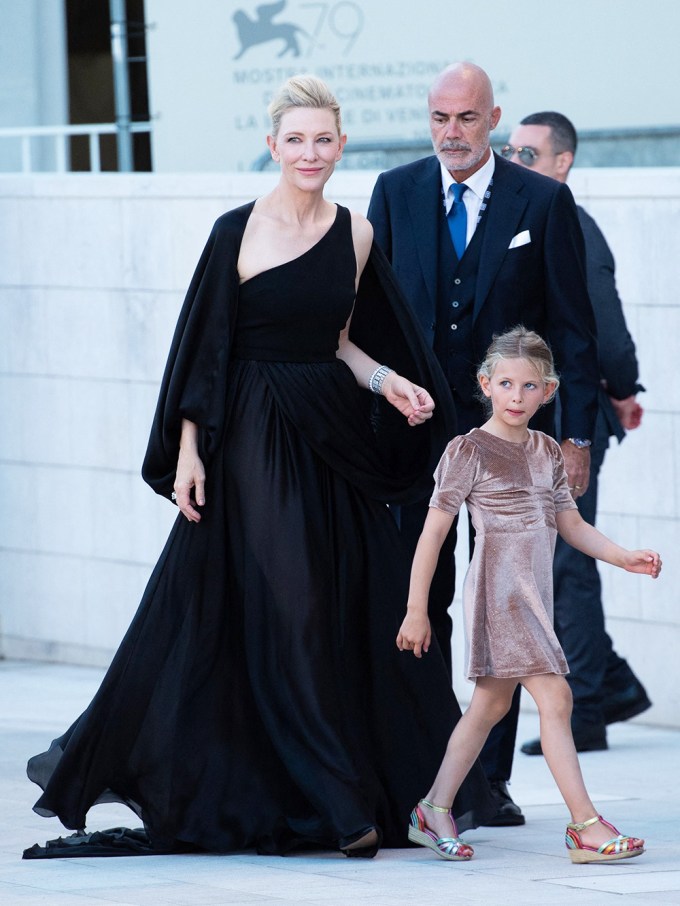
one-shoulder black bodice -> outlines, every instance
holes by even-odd
[[[333,224],[315,245],[297,258],[262,272],[242,284],[239,293],[233,357],[266,361],[307,362],[331,361],[335,358],[339,334],[350,316],[355,293],[356,263],[348,209],[338,206]]]

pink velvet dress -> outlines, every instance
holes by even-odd
[[[569,668],[553,628],[553,592],[552,563],[557,532],[556,513],[576,507],[569,491],[561,449],[555,440],[539,431],[530,431],[526,443],[510,442],[477,428],[465,435],[455,437],[446,448],[435,473],[436,486],[429,505],[454,515],[465,501],[476,532],[474,553],[462,588],[466,647],[466,676],[471,680],[479,676],[514,677],[551,673],[565,675]]]

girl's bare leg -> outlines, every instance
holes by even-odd
[[[508,711],[517,683],[517,679],[501,679],[493,677],[481,677],[477,680],[470,704],[455,727],[447,745],[447,749],[434,782],[426,797],[429,802],[442,807],[450,807],[457,792],[479,754],[491,729]],[[433,831],[443,837],[451,836],[451,823],[448,815],[438,813],[425,807],[423,811],[427,825]]]
[[[521,682],[535,701],[539,712],[541,745],[545,759],[571,815],[571,822],[581,823],[597,815],[598,811],[593,804],[586,789],[572,735],[571,728],[572,694],[568,684],[564,677],[553,673],[521,678]],[[589,846],[598,847],[612,838],[611,830],[598,822],[579,833],[582,841]]]

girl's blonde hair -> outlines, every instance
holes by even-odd
[[[554,387],[550,399],[552,399],[559,385],[559,377],[556,371],[552,353],[546,341],[536,332],[528,330],[521,325],[517,326],[502,334],[493,336],[493,340],[487,351],[484,359],[478,369],[477,377],[484,376],[490,379],[498,363],[504,359],[523,359],[529,362],[536,371],[542,381],[547,384],[553,383]],[[480,392],[480,397],[486,406],[490,406],[490,400]]]
[[[277,138],[283,114],[293,108],[328,109],[333,113],[339,137],[341,133],[341,116],[339,103],[328,87],[321,79],[309,74],[301,74],[289,78],[279,89],[272,99],[267,109],[271,120],[271,136]]]

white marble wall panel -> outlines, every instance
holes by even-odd
[[[92,287],[115,287],[120,285],[123,255],[121,243],[121,203],[119,199],[57,198],[30,198],[22,207],[17,227],[21,235],[23,265],[20,284],[59,287],[77,285]]]
[[[677,682],[678,670],[678,641],[677,622],[670,623],[617,619],[608,621],[608,630],[615,641],[615,650],[627,660],[644,683],[654,707],[635,720],[642,723],[678,728],[680,711],[680,687]]]
[[[16,647],[22,646],[21,653],[28,655],[32,652],[47,659],[59,659],[64,646],[75,646],[79,653],[78,662],[107,664],[135,611],[151,572],[151,565],[100,561],[83,557],[52,556],[43,552],[0,552],[0,594],[9,595],[22,604],[7,611],[3,620],[3,637]]]
[[[635,320],[635,340],[638,347],[641,366],[642,382],[647,392],[640,396],[640,401],[645,409],[663,413],[680,413],[680,382],[677,378],[678,358],[680,351],[680,291],[673,305],[656,305],[637,310],[638,316]],[[680,259],[680,213],[678,219],[678,250],[676,254]],[[669,290],[669,299],[673,298]]]
[[[121,471],[137,470],[143,456],[157,396],[157,383],[98,381],[45,376],[0,375],[0,421],[16,427],[0,434],[0,458],[22,464],[48,464],[65,467]]]
[[[680,521],[676,519],[662,520],[652,516],[639,519],[639,536],[641,543],[661,551],[664,559],[664,570],[662,576],[653,585],[659,584],[658,588],[651,588],[645,583],[642,587],[642,602],[641,619],[645,622],[658,623],[677,627],[679,622],[678,607],[678,591],[680,587],[680,558],[677,553],[680,549]]]
[[[0,328],[6,341],[0,345],[0,369],[3,373],[44,375],[90,379],[157,380],[162,370],[183,295],[178,292],[142,292],[99,289],[0,286]]]
[[[183,292],[152,291],[144,292],[110,289],[0,286],[0,327],[4,340],[0,347],[0,370],[3,374],[78,377],[96,380],[112,379],[127,382],[136,380],[157,382],[161,375],[175,322],[183,297]]]
[[[612,438],[601,474],[598,500],[600,511],[611,513],[635,513],[645,516],[653,515],[665,519],[672,518],[678,514],[676,487],[679,466],[677,443],[680,415],[647,410],[644,415],[642,425],[634,431],[629,432],[621,444]]]
[[[222,212],[267,192],[277,178],[269,173],[217,175],[44,175],[0,177],[0,473],[5,491],[5,516],[0,523],[0,653],[104,664],[123,634],[177,512],[143,485],[139,473],[158,385],[179,306],[213,222]],[[599,526],[625,545],[659,547],[665,559],[665,572],[656,583],[603,565],[604,603],[615,648],[628,656],[648,686],[656,707],[640,719],[679,726],[680,618],[677,608],[680,562],[674,555],[680,542],[680,386],[674,376],[680,324],[678,235],[680,224],[680,170],[633,171],[576,170],[571,178],[573,193],[601,225],[616,258],[619,289],[640,359],[645,413],[642,427],[609,451],[601,480]],[[365,213],[376,173],[337,173],[329,187],[329,197]],[[454,661],[462,667],[460,600],[454,601]],[[466,699],[472,686],[457,679],[456,690]],[[461,576],[465,568],[462,538],[457,565]]]
[[[680,278],[680,261],[677,252],[677,225],[675,230],[670,227],[680,222],[680,202],[676,199],[659,200],[652,207],[645,198],[634,203],[623,203],[614,217],[611,203],[591,206],[593,215],[601,223],[606,235],[616,247],[617,272],[620,283],[626,287],[626,297],[634,304],[644,306],[676,306],[676,301],[671,291],[672,281],[678,282]]]
[[[171,503],[156,496],[143,482],[138,473],[108,469],[89,469],[25,463],[3,463],[6,512],[14,516],[0,522],[0,550],[43,553],[55,556],[91,558],[103,561],[153,564],[178,511]]]
[[[643,619],[643,599],[646,594],[658,594],[660,580],[653,580],[645,576],[633,575],[611,565],[601,563],[598,567],[600,572],[607,619],[616,617],[637,620]],[[600,511],[596,526],[606,535],[627,548],[636,549],[642,546],[653,547],[653,539],[646,541],[640,538],[640,526],[638,517],[620,514],[610,515]]]
[[[573,170],[569,182],[578,202],[597,220],[615,255],[620,293],[626,306],[641,306],[660,305],[678,307],[673,288],[680,283],[680,257],[677,252],[680,211],[677,170],[667,169],[617,170]]]
[[[0,230],[2,237],[0,244],[0,270],[3,285],[26,285],[23,279],[23,270],[25,246],[25,239],[19,227],[22,216],[23,199],[4,196],[0,187]],[[0,176],[0,185],[4,182]]]
[[[205,212],[205,218],[200,217],[204,225],[202,231],[191,229],[182,231],[182,242],[176,244],[176,237],[184,220],[174,205],[165,199],[143,200],[132,200],[126,205],[123,220],[123,242],[124,264],[121,284],[127,288],[142,289],[157,288],[174,289],[179,275],[183,285],[187,284],[191,271],[175,275],[175,262],[181,255],[177,246],[186,246],[186,257],[195,265],[213,220],[212,212]],[[207,207],[203,202],[201,209]]]

